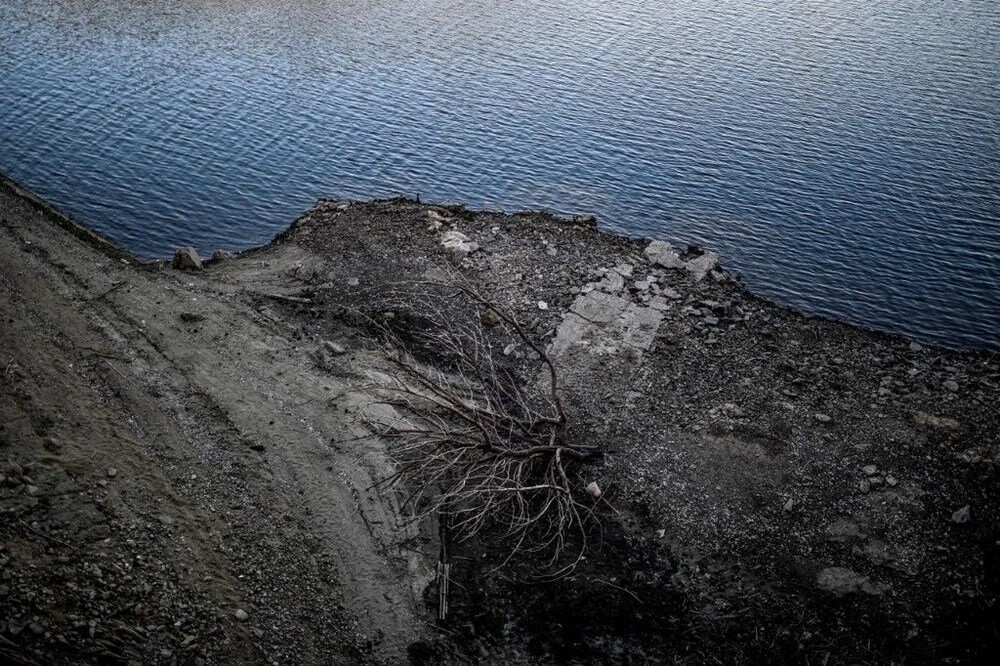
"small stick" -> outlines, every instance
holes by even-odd
[[[15,518],[16,521],[32,533],[43,538],[68,548],[74,552],[79,552],[79,549],[69,544],[54,537],[52,537],[36,530],[23,520],[19,518]]]
[[[88,302],[93,302],[104,298],[123,286],[128,282],[124,280],[113,285],[113,286],[102,293],[89,299],[88,298]]]

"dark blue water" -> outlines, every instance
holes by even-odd
[[[0,169],[143,256],[166,256],[179,244],[233,249],[265,242],[320,196],[371,197],[401,194],[489,207],[594,213],[613,230],[715,247],[754,291],[798,308],[949,345],[1000,348],[1000,4],[993,0],[617,0],[366,0],[0,0]]]

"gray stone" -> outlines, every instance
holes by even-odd
[[[877,586],[872,584],[869,580],[850,569],[842,567],[827,567],[819,572],[816,581],[817,585],[820,589],[839,597],[854,594],[881,595],[881,589]]]
[[[919,352],[923,351],[923,346],[916,342],[911,342],[909,345],[909,349],[914,352]]]
[[[714,270],[719,266],[718,257],[715,253],[710,252],[706,252],[700,256],[685,263],[685,268],[691,273],[695,280],[699,282],[703,280],[710,271]]]
[[[914,419],[917,424],[940,430],[957,430],[960,424],[954,419],[946,417],[941,417],[918,411],[914,414]]]
[[[942,387],[947,390],[951,392],[957,392],[959,389],[959,385],[956,381],[952,380],[947,380],[942,383]]]
[[[654,283],[655,282],[650,280],[646,279],[644,280],[638,280],[633,283],[633,290],[641,293],[649,291]]]
[[[445,248],[464,255],[467,255],[479,249],[478,243],[471,241],[468,236],[458,231],[446,231],[442,236],[441,244]]]
[[[558,358],[572,350],[581,349],[594,356],[620,353],[624,351],[641,353],[651,348],[663,317],[662,312],[656,309],[635,304],[621,297],[598,291],[593,291],[576,298],[563,318],[556,331],[556,335],[548,351],[553,358]]]
[[[347,353],[347,348],[340,344],[330,341],[324,340],[323,345],[326,350],[335,355],[341,355]]]
[[[869,477],[874,476],[878,473],[878,469],[876,465],[867,465],[862,468],[864,474]]]
[[[248,621],[249,617],[248,613],[242,609],[235,609],[234,616],[238,621],[243,622]]]
[[[654,240],[644,249],[644,254],[651,263],[667,268],[685,268],[685,262],[681,260],[679,252],[670,244],[664,241]]]
[[[576,314],[588,321],[595,323],[611,323],[620,317],[628,305],[627,300],[601,292],[594,291],[575,299],[570,308],[571,312]]]
[[[173,268],[183,270],[203,270],[203,264],[196,250],[192,247],[187,247],[179,248],[175,253],[173,261]]]
[[[597,288],[609,294],[616,294],[621,292],[625,286],[625,281],[623,276],[616,271],[609,271],[606,274],[597,285]]]
[[[952,523],[959,524],[964,524],[969,522],[971,518],[971,510],[969,505],[965,505],[953,513],[950,519]]]
[[[832,419],[829,415],[822,413],[815,413],[814,418],[817,422],[824,423],[828,423],[832,421]]]
[[[235,257],[235,254],[231,252],[219,249],[216,249],[212,254],[212,260],[218,262],[229,260]]]

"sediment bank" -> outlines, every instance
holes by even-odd
[[[189,271],[141,263],[5,182],[0,187],[0,398],[0,512],[0,656],[36,663],[319,663],[644,661],[846,663],[973,661],[996,647],[999,560],[1000,361],[995,353],[944,350],[783,309],[750,295],[705,254],[602,233],[590,222],[530,213],[508,215],[398,201],[321,201],[269,245]],[[608,505],[585,559],[567,578],[527,585],[528,572],[515,566],[490,575],[498,534],[455,547],[450,617],[436,621],[436,533],[403,523],[395,497],[376,488],[392,468],[365,415],[379,400],[372,377],[391,373],[394,353],[353,316],[401,287],[460,280],[514,316],[557,363],[567,414],[567,438],[606,451],[599,461],[577,468],[574,483],[599,482]],[[448,312],[455,321],[481,326],[495,353],[530,380],[538,362],[529,349],[474,310]]]

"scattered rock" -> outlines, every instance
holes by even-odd
[[[878,473],[878,469],[876,465],[867,465],[862,468],[862,471],[866,476],[871,477],[875,476]]]
[[[468,236],[458,231],[452,231],[444,232],[441,243],[445,248],[464,255],[467,255],[479,249],[479,244],[470,240]]]
[[[538,301],[537,305],[538,309],[543,310],[548,310],[548,304],[544,301]]]
[[[651,263],[667,268],[684,268],[685,262],[681,260],[679,252],[670,244],[664,241],[654,240],[644,249],[644,254]]]
[[[426,228],[430,231],[438,231],[442,228],[446,218],[435,210],[427,210],[427,217],[428,223]]]
[[[245,622],[250,618],[247,612],[241,608],[235,609],[234,615],[235,619],[241,622]]]
[[[644,254],[651,263],[666,268],[687,270],[697,282],[701,281],[711,272],[719,268],[718,256],[711,252],[705,252],[694,258],[686,261],[682,259],[680,253],[671,244],[664,241],[654,240],[644,249]]]
[[[600,498],[602,491],[596,481],[591,481],[586,487],[586,491],[590,496],[596,500]]]
[[[833,420],[830,416],[824,413],[814,413],[814,420],[821,423],[829,423]]]
[[[817,585],[820,589],[839,597],[857,593],[873,595],[881,595],[881,589],[877,586],[872,584],[869,580],[850,569],[842,567],[827,567],[819,572],[816,581]]]
[[[955,419],[944,417],[935,416],[924,412],[916,412],[914,419],[917,424],[940,430],[958,430],[959,424]]]
[[[215,249],[212,254],[212,260],[216,262],[220,262],[232,259],[236,256],[234,253],[219,249]]]
[[[911,342],[909,345],[909,349],[914,352],[920,352],[924,349],[922,345],[916,342]]]
[[[706,252],[696,258],[685,262],[685,267],[692,275],[697,283],[702,281],[710,271],[714,270],[719,267],[718,256],[714,253],[710,252]]]
[[[490,327],[498,325],[502,322],[502,319],[498,313],[491,308],[487,308],[482,314],[480,319],[482,324]]]
[[[108,469],[106,473],[109,478],[115,478],[118,474],[117,468],[113,468],[113,467]]]
[[[890,487],[894,487],[898,485],[898,479],[891,475],[889,475],[885,477],[886,484]]]
[[[609,271],[600,281],[597,285],[597,288],[609,294],[616,294],[622,292],[625,286],[625,280],[621,273],[614,271]]]
[[[332,354],[337,355],[341,355],[346,353],[348,351],[346,347],[338,343],[326,340],[324,340],[323,343],[324,348]]]
[[[205,319],[204,315],[198,313],[182,312],[179,316],[181,320],[187,323],[196,323],[201,321]]]
[[[866,479],[859,482],[859,490],[863,493],[869,493],[871,490],[871,482]]]
[[[947,380],[942,383],[942,387],[947,390],[951,392],[957,392],[959,389],[959,385],[956,381],[952,380]]]
[[[178,249],[175,253],[173,261],[173,268],[183,270],[203,270],[203,264],[196,250],[189,246]]]
[[[953,513],[950,519],[951,522],[955,524],[964,524],[969,522],[971,518],[971,512],[970,505],[965,505]]]

